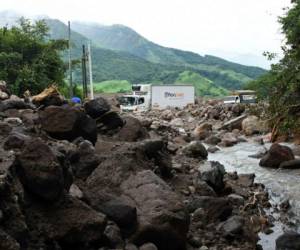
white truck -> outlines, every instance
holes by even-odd
[[[256,103],[256,95],[255,91],[249,90],[240,90],[233,92],[231,96],[229,96],[225,97],[224,102],[224,104],[244,103]]]
[[[195,90],[193,85],[164,85],[142,84],[137,85],[132,85],[132,94],[124,95],[119,98],[120,105],[121,111],[146,111],[150,109],[164,109],[168,107],[175,107],[182,108],[190,104],[194,104],[195,100]]]

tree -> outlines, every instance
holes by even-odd
[[[291,0],[292,6],[289,8],[284,16],[279,18],[279,21],[282,27],[282,31],[286,38],[285,44],[282,48],[284,53],[284,57],[277,64],[273,64],[269,73],[254,82],[250,83],[249,87],[257,90],[261,98],[267,100],[269,104],[267,112],[269,121],[273,129],[272,138],[274,141],[278,135],[294,132],[299,133],[300,121],[300,0]]]
[[[48,37],[48,28],[44,21],[40,20],[32,24],[28,19],[20,18],[18,26],[14,26],[9,29],[6,27],[0,28],[0,79],[6,81],[10,89],[14,94],[21,95],[27,90],[30,90],[33,95],[41,91],[50,84],[55,83],[59,86],[64,86],[64,79],[65,65],[60,56],[60,52],[67,48],[67,41],[63,40],[50,40]]]

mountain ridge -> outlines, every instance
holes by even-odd
[[[246,83],[258,77],[266,71],[258,67],[251,67],[231,62],[221,58],[208,55],[202,56],[196,53],[177,49],[164,47],[148,40],[129,27],[117,24],[109,26],[92,23],[71,22],[72,56],[75,59],[80,59],[82,51],[82,44],[87,44],[90,39],[92,43],[93,71],[94,80],[98,82],[109,80],[126,80],[132,83],[174,83],[181,77],[184,72],[191,72],[191,74],[184,74],[184,79],[189,83],[195,84],[195,79],[199,79],[198,85],[203,83],[204,78],[209,79],[204,83],[210,85],[206,89],[220,88],[217,92],[222,93],[224,88],[229,90],[241,88]],[[67,25],[58,19],[47,18],[45,20],[50,29],[49,35],[51,39],[67,39],[68,29]],[[74,72],[74,80],[81,81],[80,67],[75,67]],[[67,59],[67,53],[64,53],[64,58]],[[0,25],[2,20],[0,11]]]

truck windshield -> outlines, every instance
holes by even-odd
[[[120,98],[119,97],[119,101],[121,105],[126,106],[132,106],[136,104],[136,99],[137,98],[128,96],[124,96]]]

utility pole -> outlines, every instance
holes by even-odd
[[[87,79],[86,62],[87,57],[86,54],[85,45],[82,45],[82,77],[83,93],[85,99],[87,96]]]
[[[68,21],[68,41],[69,63],[69,80],[70,94],[70,98],[74,97],[73,96],[73,91],[72,74],[72,69],[71,52],[71,28],[70,21]]]
[[[89,40],[88,47],[88,55],[89,71],[89,78],[90,82],[89,80],[90,86],[90,99],[93,100],[94,98],[93,83],[92,70],[92,66],[91,51],[91,43]]]

